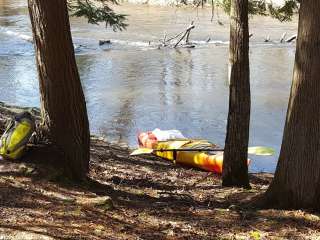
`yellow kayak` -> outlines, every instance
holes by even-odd
[[[164,130],[156,129],[153,131],[143,132],[138,135],[139,148],[131,153],[131,155],[149,154],[152,153],[158,156],[172,161],[178,163],[218,173],[222,173],[223,159],[223,149],[218,150],[218,146],[206,140],[192,139],[185,138],[179,130]],[[276,152],[272,148],[260,146],[248,147],[248,154],[254,154],[260,156],[271,156]],[[246,164],[250,165],[250,159],[248,159]]]
[[[155,151],[154,153],[158,156],[175,162],[177,163],[199,168],[204,170],[218,173],[222,173],[223,157],[223,152],[219,152],[215,154],[211,154],[204,152],[194,151]],[[158,150],[173,149],[196,149],[212,147],[215,145],[205,140],[172,140],[170,141],[162,141],[158,142],[154,149]]]
[[[176,139],[164,141],[158,141],[157,137],[151,132],[143,132],[138,135],[138,140],[140,147],[158,150],[181,149],[181,150],[186,149],[198,149],[194,151],[154,151],[154,154],[158,156],[172,161],[178,163],[202,169],[208,171],[210,171],[218,173],[222,173],[223,156],[223,152],[215,152],[215,154],[210,154],[206,152],[199,152],[198,150],[201,149],[215,148],[217,146],[205,140],[182,139],[180,140]]]

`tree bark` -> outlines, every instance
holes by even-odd
[[[302,208],[320,210],[320,105],[320,35],[319,31],[320,21],[320,1],[316,0],[305,0],[301,1],[297,43],[293,79],[282,144],[278,163],[274,179],[265,196],[264,201],[268,206],[297,209]]]
[[[81,179],[85,177],[89,167],[90,133],[85,100],[77,68],[72,40],[66,0],[57,0],[53,1],[43,0],[28,0],[29,10],[31,20],[36,53],[36,57],[38,70],[41,100],[41,114],[44,127],[47,129],[52,142],[62,153],[64,158],[67,175],[74,179]]]
[[[249,40],[248,17],[248,0],[231,0],[230,45],[229,49],[230,53],[230,60],[231,70],[230,81],[229,110],[227,128],[227,133],[225,143],[224,162],[223,166],[222,183],[223,186],[233,186],[249,188],[248,170],[247,161],[247,154],[249,135],[250,109],[250,87],[249,64]]]

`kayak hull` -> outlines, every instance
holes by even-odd
[[[172,151],[154,151],[154,154],[165,159],[173,161],[173,162],[202,169],[204,170],[221,174],[222,173],[223,157],[223,152],[217,152],[214,154],[210,154],[205,152],[193,151],[176,151],[176,154]],[[201,140],[183,139],[179,140],[157,141],[151,132],[139,134],[138,138],[140,147],[151,148],[157,150],[177,149],[181,150],[186,149],[190,149],[213,148],[217,146],[205,140]]]

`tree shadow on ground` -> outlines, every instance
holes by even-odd
[[[253,191],[220,187],[220,177],[190,168],[181,168],[157,158],[148,159],[130,157],[127,150],[114,149],[105,144],[101,147],[92,146],[90,173],[86,182],[76,183],[61,176],[60,155],[52,153],[51,149],[41,148],[35,148],[25,157],[23,162],[1,161],[0,167],[0,233],[13,234],[17,232],[26,232],[34,235],[34,239],[40,236],[46,236],[55,239],[196,239],[213,239],[226,236],[230,233],[250,235],[250,231],[258,231],[268,237],[277,236],[291,238],[319,231],[319,216],[300,211],[286,211],[251,209],[243,207],[245,203],[258,194],[262,192],[261,187],[265,187],[270,181],[270,176],[260,178],[256,176],[252,177]],[[107,209],[103,206],[92,206],[81,203],[80,199],[93,199],[100,196],[108,196],[112,198],[113,207]]]

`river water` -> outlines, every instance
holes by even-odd
[[[126,4],[115,8],[120,12],[128,14],[128,31],[114,33],[103,26],[90,25],[83,19],[71,19],[72,31],[78,66],[86,98],[92,134],[104,135],[110,141],[127,143],[131,146],[136,146],[136,134],[140,131],[149,130],[158,127],[162,129],[179,129],[187,136],[208,139],[223,146],[226,128],[228,101],[228,40],[229,32],[228,17],[221,12],[216,12],[211,22],[211,9],[189,9]],[[250,30],[253,34],[250,45],[252,108],[250,145],[261,145],[273,147],[278,153],[272,157],[254,157],[250,169],[253,172],[265,171],[274,172],[281,143],[287,105],[290,88],[295,49],[295,44],[280,44],[279,39],[285,31],[287,36],[297,33],[297,20],[283,24],[266,17],[255,17],[250,19]],[[0,100],[7,103],[28,106],[39,106],[39,93],[33,46],[28,40],[31,36],[30,24],[27,9],[27,0],[0,0]],[[192,20],[196,26],[189,39],[197,44],[194,49],[157,49],[156,42],[166,34],[171,36],[186,28]],[[99,46],[98,41],[102,39],[111,39],[112,45]],[[273,42],[264,44],[264,39],[268,34]],[[206,44],[208,38],[212,39]]]

